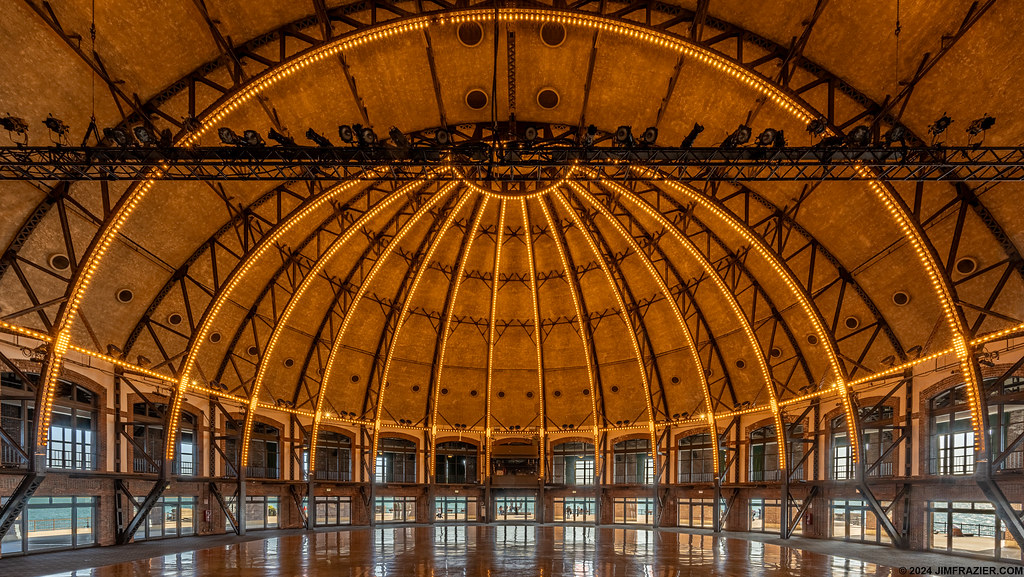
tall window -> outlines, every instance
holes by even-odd
[[[566,442],[555,445],[552,450],[553,456],[553,480],[554,484],[577,485],[593,485],[595,481],[595,467],[594,444],[582,442]]]
[[[376,457],[375,482],[380,483],[416,483],[416,444],[412,441],[398,438],[384,437],[379,440],[379,449]]]
[[[7,556],[35,552],[86,547],[96,545],[96,521],[98,517],[98,496],[68,496],[66,497],[32,497],[23,511],[14,522],[0,544],[0,554]],[[0,498],[0,504],[5,502],[7,498]]]
[[[66,381],[58,381],[54,394],[53,408],[47,453],[47,467],[52,469],[91,470],[96,468],[97,437],[98,423],[97,415],[98,405],[97,396],[87,389]],[[32,452],[28,442],[35,425],[34,391],[27,390],[22,382],[12,373],[3,373],[0,379],[0,424],[5,432],[25,450]],[[20,467],[27,464],[21,454],[7,439],[0,436],[0,456],[3,466]]]
[[[929,472],[936,475],[965,475],[974,473],[974,437],[965,385],[960,385],[934,396],[929,403],[931,415],[931,428]],[[1024,377],[1010,377],[999,387],[993,387],[990,380],[984,383],[988,408],[988,427],[990,447],[993,454],[1000,455],[1009,448],[1014,447],[997,466],[1003,470],[1019,470],[1024,468],[1024,444],[1017,442],[1024,431]]]
[[[779,458],[778,443],[776,437],[774,425],[770,425],[756,429],[750,433],[750,462],[748,480],[752,482],[765,481],[779,481]]]
[[[435,478],[437,484],[464,484],[477,482],[477,447],[469,443],[454,441],[438,444],[436,449],[435,468]]]
[[[885,454],[894,442],[893,416],[894,412],[892,406],[884,406],[875,411],[870,407],[860,408],[861,420],[861,430],[864,443],[865,467],[871,467],[877,460],[879,465],[867,473],[871,477],[887,477],[893,475],[894,451]],[[854,478],[854,459],[845,416],[838,416],[831,420],[832,438],[832,463],[831,474],[833,479],[842,480]]]
[[[342,481],[346,482],[351,480],[351,453],[352,441],[350,437],[333,431],[321,431],[318,435],[316,454],[315,479],[320,480]]]
[[[142,402],[133,404],[133,419],[131,424],[133,445],[133,471],[137,473],[158,473],[158,467],[153,461],[158,462],[164,450],[164,413],[167,409],[166,404],[154,404]],[[180,475],[194,475],[196,451],[195,446],[197,419],[192,413],[182,412],[180,419],[179,443],[174,464],[175,472]]]
[[[613,448],[614,458],[614,482],[628,484],[651,484],[654,479],[654,463],[650,455],[650,441],[646,439],[631,439],[614,444]]]
[[[714,478],[714,451],[711,434],[698,434],[681,438],[678,443],[678,482],[683,483],[695,483],[712,482]]]
[[[274,426],[256,421],[253,426],[248,455],[248,465],[246,469],[246,476],[250,478],[278,478],[279,468],[280,431]],[[226,428],[229,433],[235,433],[239,437],[226,439],[225,444],[225,452],[229,460],[234,464],[239,464],[239,451],[242,441],[240,428],[244,425],[238,421],[229,421]]]

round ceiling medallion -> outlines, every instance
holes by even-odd
[[[286,358],[283,362],[284,366],[288,368],[290,368],[294,366],[295,362],[293,358]]]
[[[460,42],[467,47],[474,47],[479,45],[483,38],[483,27],[477,22],[463,22],[458,28],[457,35]]]
[[[220,342],[221,338],[222,338],[220,333],[218,332],[214,332],[209,335],[209,339],[211,343],[216,343]]]
[[[52,269],[59,271],[63,271],[69,269],[71,264],[69,259],[66,255],[57,253],[59,254],[53,254],[49,259],[49,264]]]
[[[974,272],[977,268],[977,261],[973,258],[967,256],[956,261],[955,266],[957,272],[962,275],[968,275]]]
[[[854,316],[849,316],[844,320],[844,324],[848,329],[853,330],[859,328],[860,322],[858,318]]]
[[[134,298],[134,294],[132,290],[125,288],[121,288],[116,293],[116,299],[120,302],[126,304],[131,302]]]
[[[183,316],[179,313],[172,313],[167,316],[167,321],[170,325],[175,326],[179,325],[183,320]]]
[[[898,306],[904,306],[910,302],[910,297],[908,293],[904,291],[898,291],[893,294],[892,299],[894,303]]]
[[[537,101],[540,106],[545,109],[552,109],[558,106],[560,99],[559,95],[554,89],[546,88],[539,91],[537,95]]]
[[[563,43],[566,37],[566,32],[565,28],[561,23],[553,22],[547,22],[542,25],[540,31],[540,36],[543,43],[549,47],[558,47]]]
[[[249,346],[247,349],[247,354],[250,356],[254,356],[252,357],[258,356],[259,352],[258,348],[255,346]]]
[[[489,100],[488,96],[484,91],[477,89],[473,89],[466,94],[465,100],[468,107],[474,110],[479,110],[485,108],[487,105]]]

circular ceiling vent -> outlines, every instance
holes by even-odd
[[[183,318],[180,313],[172,313],[167,316],[167,321],[170,325],[175,326],[182,324]]]
[[[503,398],[505,397],[505,393],[503,391],[499,391],[497,394],[497,395],[499,398]]]
[[[127,288],[122,288],[117,291],[115,296],[118,301],[125,304],[130,303],[134,299],[134,295],[133,291]]]
[[[413,392],[417,392],[420,390],[420,386],[418,385],[413,385],[412,388]]]
[[[64,271],[69,269],[71,264],[69,258],[65,255],[60,253],[51,255],[48,262],[52,269],[58,271]]]
[[[677,384],[681,381],[680,380],[678,376],[674,376],[670,378],[672,384]]]
[[[540,31],[540,36],[543,43],[549,47],[558,47],[563,43],[566,37],[566,32],[565,28],[561,23],[553,22],[549,22],[542,25]]]
[[[472,89],[466,95],[465,100],[468,107],[474,110],[479,110],[485,108],[489,101],[487,93],[479,89]]]
[[[478,396],[478,391],[474,389],[470,391],[470,396],[474,397]]]
[[[480,44],[483,38],[483,27],[477,22],[463,22],[458,28],[457,33],[460,43],[467,47],[474,47]]]
[[[247,353],[248,355],[253,357],[258,356],[259,352],[258,348],[255,346],[249,346],[247,349]]]
[[[736,361],[736,366],[741,369],[745,368],[745,361],[742,359],[740,359]]]
[[[294,366],[295,362],[293,358],[286,358],[283,362],[284,366],[288,368],[290,368]]]
[[[218,332],[214,332],[209,335],[209,341],[212,343],[219,343],[221,339],[222,338],[220,333]]]
[[[351,382],[355,383],[359,381],[359,376],[354,374],[354,375],[351,376]]]
[[[539,91],[537,95],[537,101],[540,106],[545,109],[552,109],[558,106],[560,99],[559,94],[554,90],[550,88],[546,88]]]
[[[818,343],[818,338],[817,336],[813,334],[809,334],[806,338],[807,342],[812,345],[817,345]]]
[[[554,395],[556,398],[561,396],[561,391],[557,390],[556,389],[553,393],[553,397]]]
[[[439,391],[443,395],[447,395],[449,391],[448,390],[447,388],[443,388]]]
[[[531,399],[534,397],[534,393],[531,391],[527,391],[526,393],[526,397]]]
[[[583,389],[582,393],[583,393],[584,396],[588,396],[590,393],[589,389]]]
[[[782,351],[781,349],[777,347],[773,347],[770,351],[770,356],[773,358],[778,358],[782,356]]]
[[[904,291],[898,291],[893,294],[892,299],[894,303],[898,306],[903,306],[907,305],[910,301],[910,297],[908,293]]]
[[[977,261],[973,258],[967,256],[956,261],[955,266],[957,272],[962,275],[968,275],[974,272],[977,268]]]
[[[853,330],[857,329],[860,325],[860,322],[858,318],[854,316],[849,316],[844,320],[844,324],[848,329]]]
[[[617,386],[612,386],[611,388],[611,392],[616,393],[619,391],[619,387]]]

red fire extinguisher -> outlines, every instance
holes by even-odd
[[[805,515],[805,525],[809,526],[813,525],[813,516],[812,512],[808,511]]]

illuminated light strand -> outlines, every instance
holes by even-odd
[[[327,360],[327,367],[316,395],[316,412],[314,417],[309,450],[309,471],[315,469],[316,441],[320,422],[324,414],[324,400],[327,396],[326,391],[339,356],[341,352],[341,343],[359,305],[373,281],[384,265],[384,263],[401,241],[421,218],[455,187],[455,181],[446,184],[416,211],[401,227],[381,253],[353,297],[351,303],[331,346],[331,352]],[[377,447],[375,443],[373,455],[377,455]],[[374,426],[380,426],[380,421],[376,420]],[[247,427],[245,432],[250,432],[253,427]],[[323,258],[320,262],[327,262]]]
[[[577,293],[577,286],[570,275],[574,275],[571,271],[566,253],[562,243],[564,236],[560,239],[554,232],[556,231],[555,223],[544,200],[539,203],[547,221],[552,240],[556,247],[564,272],[566,283],[568,285],[578,321],[580,338],[582,343],[588,379],[589,389],[593,392],[590,396],[592,406],[595,467],[595,474],[600,473],[596,468],[600,466],[599,434],[600,430],[596,398],[598,393],[596,386],[590,351],[591,347],[587,334],[587,327],[583,323],[589,323],[589,319],[584,317],[581,301],[582,296]]]
[[[409,292],[404,301],[402,310],[397,323],[396,328],[387,352],[384,368],[381,374],[379,393],[374,422],[380,423],[382,416],[386,390],[389,379],[390,369],[394,354],[404,324],[408,317],[411,304],[424,273],[428,268],[435,252],[445,234],[449,231],[458,213],[462,210],[472,194],[468,193],[463,195],[457,204],[450,212],[436,237],[432,242],[416,273]],[[372,455],[377,455],[375,450]]]
[[[302,220],[328,204],[331,200],[366,180],[357,179],[347,183],[333,187],[283,223],[273,232],[260,241],[248,258],[237,265],[228,280],[204,313],[200,326],[192,342],[182,368],[178,388],[179,393],[192,381],[192,373],[198,360],[199,354],[219,313],[228,302],[233,291],[243,283],[247,274],[264,255],[279,245],[280,239]],[[180,418],[181,406],[179,400],[182,394],[178,394],[172,404],[168,428],[175,431]],[[174,458],[175,443],[166,443],[165,457],[168,461]],[[389,204],[394,199],[390,197],[381,201],[368,214],[372,213],[378,207]],[[261,367],[266,356],[261,359]]]
[[[718,440],[716,422],[712,415],[713,409],[709,387],[702,362],[697,351],[697,347],[689,328],[684,319],[673,294],[647,255],[632,236],[610,212],[607,208],[576,182],[571,182],[572,188],[591,205],[598,209],[606,219],[626,241],[640,259],[664,295],[679,325],[699,377],[707,416],[706,422],[712,439],[713,459],[713,470],[716,475],[719,471]]]
[[[778,403],[771,371],[755,332],[735,297],[713,266],[708,262],[687,237],[680,232],[678,228],[645,201],[639,198],[626,188],[608,180],[601,180],[602,184],[613,188],[665,228],[705,271],[723,297],[738,320],[743,331],[752,347],[768,393],[777,435],[782,447],[783,425],[781,415],[778,411]],[[780,449],[779,454],[780,470],[787,470],[785,451]]]
[[[573,165],[569,170],[567,174],[554,183],[543,188],[526,194],[513,194],[501,193],[481,187],[470,180],[458,169],[453,167],[452,170],[458,177],[461,183],[475,192],[486,196],[512,200],[518,200],[523,201],[537,198],[548,195],[549,193],[558,189],[566,184],[577,169]]]
[[[646,372],[646,364],[642,355],[635,329],[630,318],[622,296],[606,260],[596,245],[591,235],[576,212],[561,194],[554,194],[553,196],[569,213],[572,219],[594,254],[602,270],[620,308],[620,316],[626,326],[636,357],[644,391],[644,398],[649,419],[647,429],[648,427],[651,443],[651,458],[657,463],[658,448],[654,422],[655,418],[651,398],[650,385]]]
[[[342,343],[346,332],[366,292],[390,255],[417,222],[425,215],[442,199],[446,197],[457,184],[453,181],[445,185],[420,207],[398,231],[384,249],[361,283],[344,317],[338,333],[334,339],[317,395],[316,415],[311,436],[310,459],[310,472],[315,469],[314,458],[319,426],[327,389],[342,349]],[[370,455],[376,455],[380,419],[374,419],[373,451]],[[370,470],[372,476],[375,470],[375,459],[373,459]],[[382,381],[381,388],[386,385]],[[372,385],[367,382],[367,387]]]
[[[506,207],[506,199],[501,199],[499,203],[499,220],[495,240],[495,247],[490,309],[487,367],[486,390],[485,430],[486,434],[485,456],[486,478],[490,478],[491,474],[490,456],[491,452],[491,394],[493,386],[493,358],[497,319],[496,314],[499,286],[499,276]]]
[[[527,236],[525,244],[527,251],[527,261],[529,265],[529,271],[532,305],[535,327],[535,343],[537,366],[539,415],[541,424],[540,429],[540,478],[545,479],[546,451],[545,431],[546,427],[544,373],[542,349],[542,338],[541,321],[538,297],[532,231],[527,208],[527,202],[524,198],[520,202],[523,224]]]
[[[437,398],[437,393],[441,386],[445,355],[455,306],[470,252],[476,237],[476,232],[479,228],[485,211],[489,202],[489,197],[485,196],[470,227],[468,239],[460,257],[456,275],[453,279],[454,287],[451,301],[443,324],[441,342],[438,360],[438,365],[433,382],[431,384],[433,406],[431,412],[430,429],[433,448],[436,437],[436,425],[439,402]],[[435,466],[432,459],[431,464],[431,473],[434,473]]]

